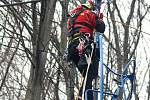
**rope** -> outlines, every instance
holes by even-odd
[[[78,90],[80,91],[81,87],[82,87],[82,83],[84,79],[82,76],[83,76],[84,70],[81,75],[81,82],[78,84],[80,85]],[[81,99],[83,98],[79,96],[79,92],[78,91],[77,98],[75,98],[75,100],[78,100],[78,98]]]
[[[92,51],[90,56],[87,61],[88,63],[86,74],[84,80],[82,92],[82,100],[84,100],[84,93],[87,79],[88,72],[91,62],[94,49],[94,43],[92,43]]]

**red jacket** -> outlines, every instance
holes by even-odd
[[[90,33],[90,36],[93,36],[93,33],[94,29],[95,29],[101,32],[104,32],[105,28],[105,24],[102,22],[104,21],[100,21],[98,16],[93,12],[87,9],[84,10],[75,18],[73,26],[73,30],[71,27],[70,20],[70,18],[68,18],[67,27],[70,33],[71,32],[75,33],[77,32]],[[77,10],[82,10],[82,6],[77,7],[75,10],[74,10],[70,13],[72,14],[76,13]],[[97,24],[99,27],[96,27]],[[101,25],[102,23],[103,25]],[[100,29],[97,29],[98,28]]]

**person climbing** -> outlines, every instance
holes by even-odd
[[[68,51],[68,55],[67,59],[69,63],[70,62],[72,61],[76,66],[79,71],[84,78],[85,78],[87,67],[89,63],[90,63],[89,70],[87,76],[85,91],[88,89],[92,89],[92,83],[93,79],[97,77],[98,73],[98,67],[99,57],[98,50],[94,49],[92,45],[94,45],[94,31],[101,32],[99,33],[104,33],[105,29],[105,25],[103,21],[104,20],[101,20],[97,14],[93,12],[93,9],[95,9],[94,4],[95,3],[90,0],[83,4],[82,4],[73,10],[71,12],[68,16],[67,26],[68,30],[68,35],[67,33],[68,39],[68,48],[67,46]],[[79,91],[79,99],[77,100],[81,100],[83,86],[83,82],[82,85]],[[88,92],[88,100],[93,100],[93,93]],[[90,56],[91,58],[91,63],[88,61],[87,63],[87,60]]]

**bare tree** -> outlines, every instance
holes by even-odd
[[[40,20],[39,27],[36,22],[37,22],[37,17],[36,12],[34,12],[36,7],[37,6],[33,5],[33,18],[36,18],[34,19],[33,20],[33,25],[35,25],[34,29],[32,30],[36,30],[32,33],[36,35],[32,35],[38,37],[34,37],[35,44],[32,46],[36,48],[33,49],[33,64],[34,64],[32,68],[31,67],[30,79],[28,84],[32,86],[29,88],[31,92],[27,95],[26,96],[26,100],[40,100],[42,99],[42,95],[44,88],[43,86],[44,78],[45,67],[47,58],[47,52],[48,52],[50,36],[49,35],[51,31],[52,27],[52,22],[51,22],[54,16],[55,7],[56,3],[56,0],[48,0],[44,1],[41,1],[41,9]],[[28,94],[28,92],[26,93]],[[30,96],[31,94],[31,98]]]
[[[117,63],[117,68],[118,73],[122,73],[122,71],[124,68],[123,66],[128,63],[131,59],[132,58],[137,59],[136,56],[136,52],[139,41],[141,37],[142,29],[142,24],[143,20],[147,14],[149,10],[149,7],[145,8],[145,9],[144,13],[141,9],[143,8],[143,1],[137,0],[128,1],[124,2],[113,0],[114,1],[110,2],[107,3],[108,7],[108,14],[107,18],[110,17],[110,21],[108,18],[109,28],[110,28],[109,30],[112,37],[113,35],[111,43],[113,43],[113,45],[111,45],[113,51],[110,52],[112,57],[108,56],[111,58],[110,61],[110,63],[114,64],[112,66],[116,65]],[[125,10],[126,13],[123,13],[122,10]],[[122,97],[123,96],[118,97],[121,99]],[[127,5],[129,6],[124,6]],[[129,9],[126,8],[128,7]],[[134,89],[136,89],[135,87]],[[135,27],[132,27],[133,26]]]
[[[79,80],[78,78],[77,71],[74,66],[68,66],[62,59],[63,52],[66,47],[66,36],[67,30],[66,28],[67,14],[69,11],[69,4],[75,5],[74,7],[78,5],[80,1],[60,0],[24,0],[24,2],[21,0],[0,0],[1,7],[0,12],[0,81],[0,99],[7,100],[23,100],[21,99],[30,100],[44,100],[48,99],[53,100],[61,100],[60,96],[63,95],[69,100],[74,98],[74,94],[76,94],[74,88],[78,87]],[[120,1],[115,0],[107,3],[107,7],[104,11],[104,15],[107,14],[106,18],[108,22],[106,27],[110,33],[110,41],[108,42],[109,47],[105,49],[109,51],[105,55],[107,58],[107,63],[112,65],[112,68],[116,68],[119,74],[121,73],[125,64],[133,57],[137,60],[140,59],[138,51],[139,44],[144,39],[143,22],[149,13],[149,5],[143,0],[134,0]],[[136,77],[134,92],[136,99],[134,100],[138,100],[139,98],[140,91],[144,86],[146,78],[143,78],[143,83],[140,83],[139,77]],[[149,71],[142,71],[141,73],[137,67],[136,72],[141,74],[141,76],[146,77],[148,72]],[[107,88],[111,88],[111,82],[108,75]],[[145,58],[148,64],[149,58],[148,53]],[[147,94],[149,100],[149,90]],[[146,47],[141,50],[145,50],[146,54]],[[111,77],[117,78],[112,75]],[[84,2],[87,0],[83,0]],[[141,63],[142,61],[137,64]]]

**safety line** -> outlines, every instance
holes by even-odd
[[[90,56],[89,58],[88,56],[88,61],[89,59],[88,64],[86,74],[84,80],[82,92],[82,100],[84,100],[84,95],[86,83],[88,74],[89,68],[91,64],[92,57],[94,49],[94,43],[90,44],[92,45],[92,50]]]

